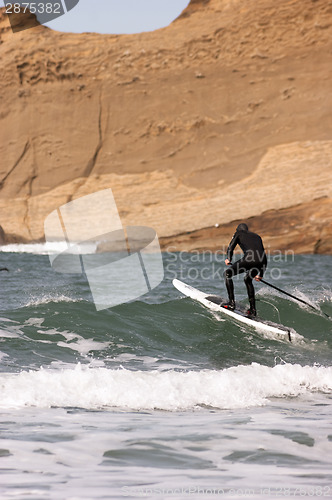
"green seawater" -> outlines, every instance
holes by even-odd
[[[177,278],[207,293],[226,296],[222,275],[225,268],[223,255],[206,252],[202,254],[163,253],[165,277],[158,287],[135,301],[97,312],[86,276],[55,273],[43,249],[36,253],[17,251],[25,248],[19,247],[14,252],[0,252],[0,265],[10,269],[0,274],[0,498],[91,499],[132,497],[165,498],[260,498],[304,496],[332,496],[332,424],[331,401],[332,379],[332,321],[323,314],[332,316],[332,256],[308,255],[270,256],[266,280],[310,303],[316,311],[261,284],[255,283],[258,313],[261,317],[292,328],[296,333],[293,342],[279,339],[233,321],[181,295],[172,285],[172,279]],[[241,275],[235,281],[236,300],[244,306],[248,303]]]

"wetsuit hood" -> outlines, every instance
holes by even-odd
[[[240,223],[237,227],[237,231],[248,231],[249,229],[247,225],[248,224],[242,223]]]

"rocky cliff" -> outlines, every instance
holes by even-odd
[[[332,2],[327,0],[247,0],[193,0],[181,16],[166,28],[154,32],[131,35],[70,34],[56,32],[41,26],[12,34],[4,8],[0,12],[0,55],[3,69],[0,84],[0,194],[0,237],[6,242],[43,240],[43,220],[54,209],[71,199],[111,186],[124,225],[150,225],[157,231],[164,248],[170,246],[187,250],[208,248],[217,249],[228,241],[238,220],[246,220],[252,228],[260,232],[271,249],[332,253]]]

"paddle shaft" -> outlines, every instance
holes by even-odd
[[[262,279],[259,281],[282,293],[304,304],[308,306],[316,311],[321,312],[327,317],[332,319],[331,316],[330,316],[319,309],[318,309],[307,302],[289,293]]]

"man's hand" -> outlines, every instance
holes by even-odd
[[[257,277],[256,275],[254,279],[259,282],[260,281],[262,280],[262,276],[261,278],[258,274]]]
[[[230,260],[226,258],[225,260],[225,264],[227,265],[231,265],[231,261]]]

